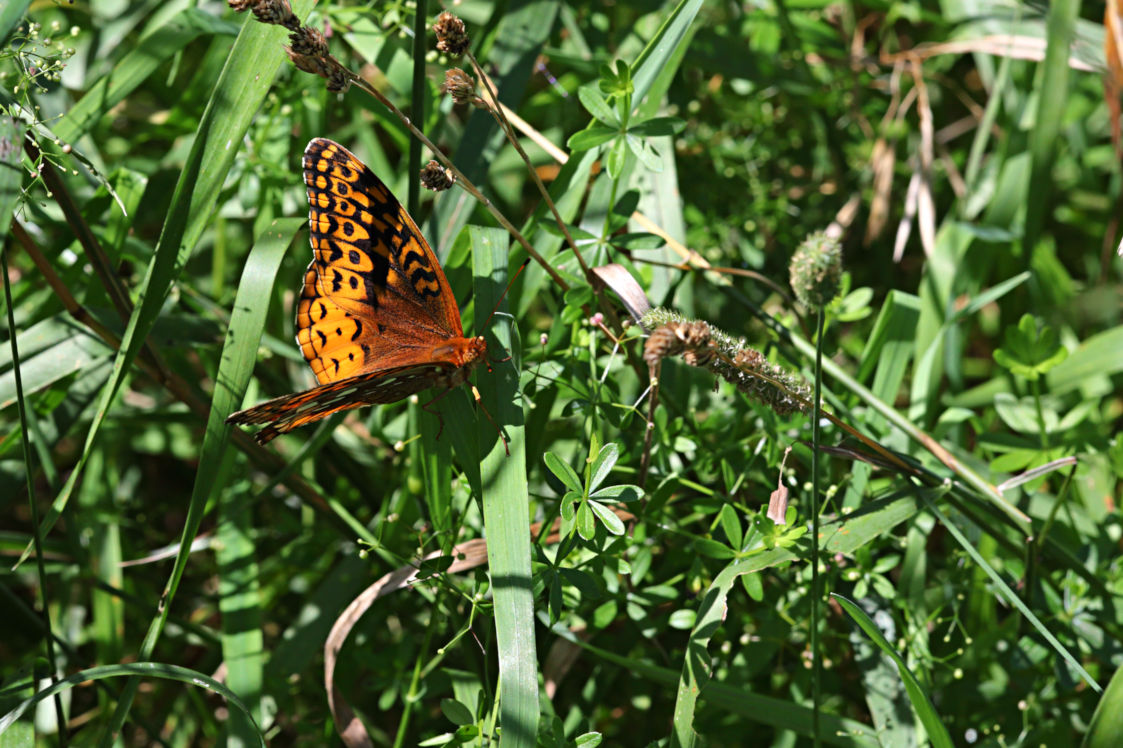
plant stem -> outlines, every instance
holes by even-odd
[[[396,115],[412,134],[426,146],[437,160],[455,174],[457,183],[477,199],[500,224],[507,230],[535,261],[539,263],[563,292],[568,290],[569,286],[549,263],[541,256],[518,230],[464,174],[411,122],[409,118],[373,86],[361,77],[348,71],[352,81],[358,87],[372,96]]]
[[[584,259],[549,193],[517,137],[498,98],[497,92],[473,54],[470,51],[467,55],[478,77],[482,82],[488,95],[489,110],[527,167],[528,171],[546,204],[552,213],[559,228],[586,276],[591,272]]]
[[[812,481],[811,511],[812,529],[811,537],[812,575],[811,620],[810,638],[812,654],[812,721],[813,743],[816,748],[820,745],[820,724],[822,661],[819,634],[820,603],[822,595],[822,581],[819,575],[820,493],[819,446],[820,442],[822,359],[822,346],[825,318],[821,305],[817,313],[817,330],[815,350],[814,385],[812,408],[812,452],[811,459]]]
[[[414,119],[424,124],[425,118],[424,104],[425,100],[426,76],[427,6],[427,0],[415,0],[414,38],[412,46],[413,68],[411,99],[411,109]],[[420,195],[420,184],[418,179],[414,178],[408,180],[407,206],[411,215],[416,215],[419,207]],[[410,175],[417,175],[421,169],[421,145],[418,140],[410,139],[408,161]]]

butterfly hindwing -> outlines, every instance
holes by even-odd
[[[436,256],[406,211],[380,180],[345,148],[329,140],[316,138],[309,143],[304,154],[304,179],[307,189],[313,259],[306,270],[296,316],[297,340],[320,385],[311,389],[277,398],[229,416],[228,423],[269,424],[254,436],[261,445],[286,432],[336,412],[369,404],[394,402],[431,387],[451,388],[465,382],[471,369],[486,358],[487,345],[482,337],[464,338],[458,307]]]
[[[297,317],[297,341],[321,384],[395,364],[408,365],[411,356],[423,358],[435,342],[463,336],[457,305],[437,259],[412,219],[385,185],[350,152],[330,140],[319,138],[310,141],[304,155],[304,177],[308,194],[311,242],[315,257],[306,272]]]
[[[395,402],[432,386],[455,367],[448,364],[425,364],[377,371],[315,387],[305,391],[278,397],[234,414],[227,420],[232,423],[249,424],[267,423],[271,425],[255,434],[255,439],[263,445],[280,434],[340,411],[371,404]]]

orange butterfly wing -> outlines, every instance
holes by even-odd
[[[263,444],[284,432],[342,410],[373,403],[391,403],[433,386],[453,387],[465,381],[471,368],[483,358],[487,348],[482,338],[464,338],[459,311],[440,264],[415,223],[385,185],[364,164],[342,146],[318,137],[306,147],[303,164],[309,204],[310,234],[314,257],[306,272],[296,318],[297,341],[321,386],[278,398],[229,416],[228,423],[270,423],[254,437]]]

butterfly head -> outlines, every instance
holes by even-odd
[[[487,347],[486,342],[482,336],[478,336],[468,340],[468,344],[464,352],[464,363],[461,365],[474,365],[486,359]]]
[[[457,368],[460,377],[457,382],[463,382],[467,377],[468,373],[480,363],[487,361],[487,345],[482,335],[472,338],[461,338],[454,342],[453,362]]]

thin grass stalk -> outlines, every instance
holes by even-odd
[[[413,53],[413,71],[411,97],[411,111],[415,120],[423,124],[425,120],[425,97],[427,81],[426,72],[426,58],[428,33],[427,20],[427,0],[415,0],[412,53]],[[416,179],[408,179],[407,207],[410,215],[418,215],[420,204],[420,182]],[[408,174],[417,175],[421,169],[421,143],[415,139],[409,139]]]
[[[569,286],[549,263],[534,248],[530,243],[506,217],[455,165],[447,156],[420,131],[406,115],[402,112],[384,95],[359,75],[346,71],[354,85],[371,95],[393,113],[407,128],[413,136],[422,142],[434,157],[438,161],[455,175],[457,183],[467,191],[510,233],[535,261],[541,265],[563,292],[569,290]]]
[[[822,581],[819,574],[820,495],[820,477],[819,460],[821,437],[820,417],[821,405],[822,358],[822,345],[825,322],[824,312],[821,306],[817,309],[817,330],[812,409],[812,451],[811,460],[812,482],[811,510],[812,514],[811,553],[812,569],[811,626],[810,637],[812,656],[812,717],[813,745],[817,748],[820,744],[820,728],[822,664],[822,657],[819,633]]]
[[[42,602],[42,614],[45,631],[46,654],[50,672],[49,679],[52,686],[57,684],[58,667],[54,644],[54,636],[50,613],[50,601],[43,552],[43,541],[38,506],[35,499],[34,480],[34,464],[31,449],[31,438],[23,389],[12,294],[8,267],[7,252],[0,251],[0,271],[3,275],[5,299],[7,308],[8,325],[19,418],[23,437],[21,443],[24,458],[30,514],[33,527],[33,543]],[[59,745],[67,745],[67,726],[60,695],[56,692],[52,699],[59,731]]]
[[[520,142],[510,122],[506,117],[505,108],[500,104],[497,92],[482,67],[471,52],[467,52],[467,57],[488,94],[488,109],[503,131],[506,137],[523,161],[542,198],[554,217],[556,223],[586,276],[590,275],[590,270],[558,209]],[[600,294],[599,290],[593,285],[594,291]]]
[[[920,444],[950,470],[978,492],[988,501],[1008,516],[1023,533],[1028,534],[1031,530],[1029,517],[1003,497],[994,486],[972,469],[955,458],[931,436],[919,428],[846,372],[843,368],[828,358],[823,363],[824,370],[857,395],[872,408],[912,439]],[[805,355],[814,355],[814,345],[799,336],[787,331],[784,337]],[[825,411],[824,416],[841,427],[841,422]],[[846,430],[857,435],[851,427],[844,425]],[[869,444],[871,440],[862,436],[863,443]],[[877,451],[884,456],[885,450],[879,447]],[[895,463],[900,461],[893,457]]]

